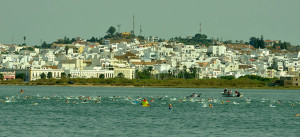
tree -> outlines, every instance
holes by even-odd
[[[102,79],[106,78],[105,77],[105,75],[104,74],[100,74],[99,78]]]
[[[53,77],[52,74],[52,72],[48,72],[47,74],[47,78],[50,79]]]
[[[114,34],[116,30],[115,27],[111,26],[107,31],[106,33],[112,35]]]
[[[51,46],[51,44],[47,44],[45,41],[42,43],[42,48],[46,49],[44,48],[50,48]]]
[[[1,72],[0,75],[0,80],[2,80],[3,82],[4,76]]]
[[[258,48],[258,38],[252,37],[250,37],[249,42],[249,44],[255,47],[256,48]]]
[[[61,78],[65,78],[66,77],[66,73],[64,72],[61,73]]]
[[[71,78],[71,74],[68,74],[68,78]]]
[[[249,43],[249,44],[255,47],[256,48],[265,48],[263,36],[262,34],[260,40],[259,38],[251,37],[250,36]]]
[[[65,46],[65,50],[67,56],[68,54],[69,46]]]
[[[138,36],[138,39],[141,40],[145,40],[144,36]]]
[[[41,79],[46,79],[46,75],[47,74],[43,73],[41,75],[40,73]]]
[[[259,48],[265,48],[264,39],[263,40],[263,35],[261,35],[261,37],[259,41]]]
[[[125,78],[124,74],[123,73],[119,73],[117,76],[117,78]]]
[[[96,42],[97,40],[97,38],[93,37],[89,40],[88,41],[92,42]]]
[[[76,42],[76,40],[77,39],[73,38],[72,37],[71,42]]]
[[[19,73],[21,74],[16,74],[16,79],[20,79],[25,80],[25,74],[23,73]]]

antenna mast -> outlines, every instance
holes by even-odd
[[[142,29],[140,24],[140,36],[142,36]]]
[[[135,26],[134,19],[134,13],[133,15],[133,28],[132,33],[134,36],[134,30]]]
[[[14,45],[14,36],[12,36],[12,45]]]
[[[200,28],[199,31],[201,35],[201,23],[199,24],[200,26]]]
[[[118,33],[120,33],[120,29],[121,25],[119,24],[117,25],[118,29]]]

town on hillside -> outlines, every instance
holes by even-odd
[[[70,39],[66,37],[49,44],[45,42],[39,46],[30,46],[25,44],[25,36],[23,45],[7,44],[0,44],[0,63],[1,80],[6,80],[22,78],[25,81],[33,81],[38,79],[49,78],[59,79],[63,77],[76,78],[108,78],[123,77],[129,79],[137,79],[148,78],[144,75],[150,72],[152,79],[178,78],[193,79],[204,79],[217,78],[229,76],[236,78],[247,75],[254,75],[266,78],[276,78],[287,81],[286,84],[290,84],[296,86],[300,86],[299,72],[300,64],[299,60],[300,56],[299,50],[287,50],[288,43],[279,41],[265,40],[258,38],[252,37],[249,42],[235,41],[222,41],[218,39],[208,39],[206,35],[202,34],[198,34],[184,38],[177,37],[166,40],[151,36],[150,37],[136,36],[128,32],[118,33],[109,29],[106,36],[102,38],[81,39],[80,37]]]

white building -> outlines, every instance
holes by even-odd
[[[226,50],[226,47],[223,45],[216,45],[218,46],[214,45],[213,46],[209,46],[208,51],[206,52],[212,53],[214,55],[218,55],[219,56],[223,54],[225,54]]]

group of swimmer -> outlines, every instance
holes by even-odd
[[[173,109],[173,105],[170,103],[175,101],[182,102],[186,101],[193,102],[197,102],[201,103],[200,107],[213,107],[213,104],[217,103],[219,101],[216,99],[210,99],[206,100],[202,98],[198,98],[201,94],[192,93],[191,95],[187,96],[186,96],[182,99],[178,99],[166,96],[161,97],[157,96],[157,99],[161,101],[166,100],[164,99],[168,98],[167,102],[170,102],[165,106],[169,109]],[[56,103],[57,102],[61,102],[60,99],[65,99],[64,103],[72,103],[76,104],[83,103],[101,103],[102,99],[101,96],[93,96],[89,97],[81,96],[68,96],[64,97],[52,95],[53,96],[47,96],[41,97],[37,94],[37,99],[46,99],[44,100],[50,99],[54,99]],[[129,101],[133,104],[139,104],[143,107],[151,107],[150,103],[154,103],[154,101],[155,97],[151,97],[149,102],[148,103],[147,98],[143,98],[139,96],[137,98],[133,98],[129,96],[127,96],[123,99]],[[16,99],[33,99],[36,97],[26,95],[24,96],[17,95],[17,96],[8,97],[4,98],[7,100],[4,100],[0,99],[0,101],[4,103],[9,102],[16,102]],[[112,101],[119,101],[119,100],[124,97],[116,96],[112,96],[114,97],[107,97]],[[228,101],[223,101],[219,100],[221,104],[226,104],[231,102],[231,101],[227,100]],[[232,101],[232,103],[233,104],[239,104],[239,101]],[[231,93],[231,90],[227,91],[225,88],[224,93]],[[282,105],[282,102],[283,101],[279,100],[277,101],[279,105]],[[21,93],[24,94],[24,90],[22,89],[17,93]],[[246,103],[250,103],[250,99],[246,98]],[[38,105],[37,101],[30,105]],[[295,103],[291,103],[292,106],[294,106],[300,102]],[[276,107],[274,103],[269,107]],[[237,96],[239,95],[239,91],[236,91]],[[260,102],[265,102],[266,100],[264,99]],[[166,102],[165,101],[160,104],[166,104]],[[299,115],[300,114],[295,115],[298,117]],[[105,101],[107,101],[106,98]]]

